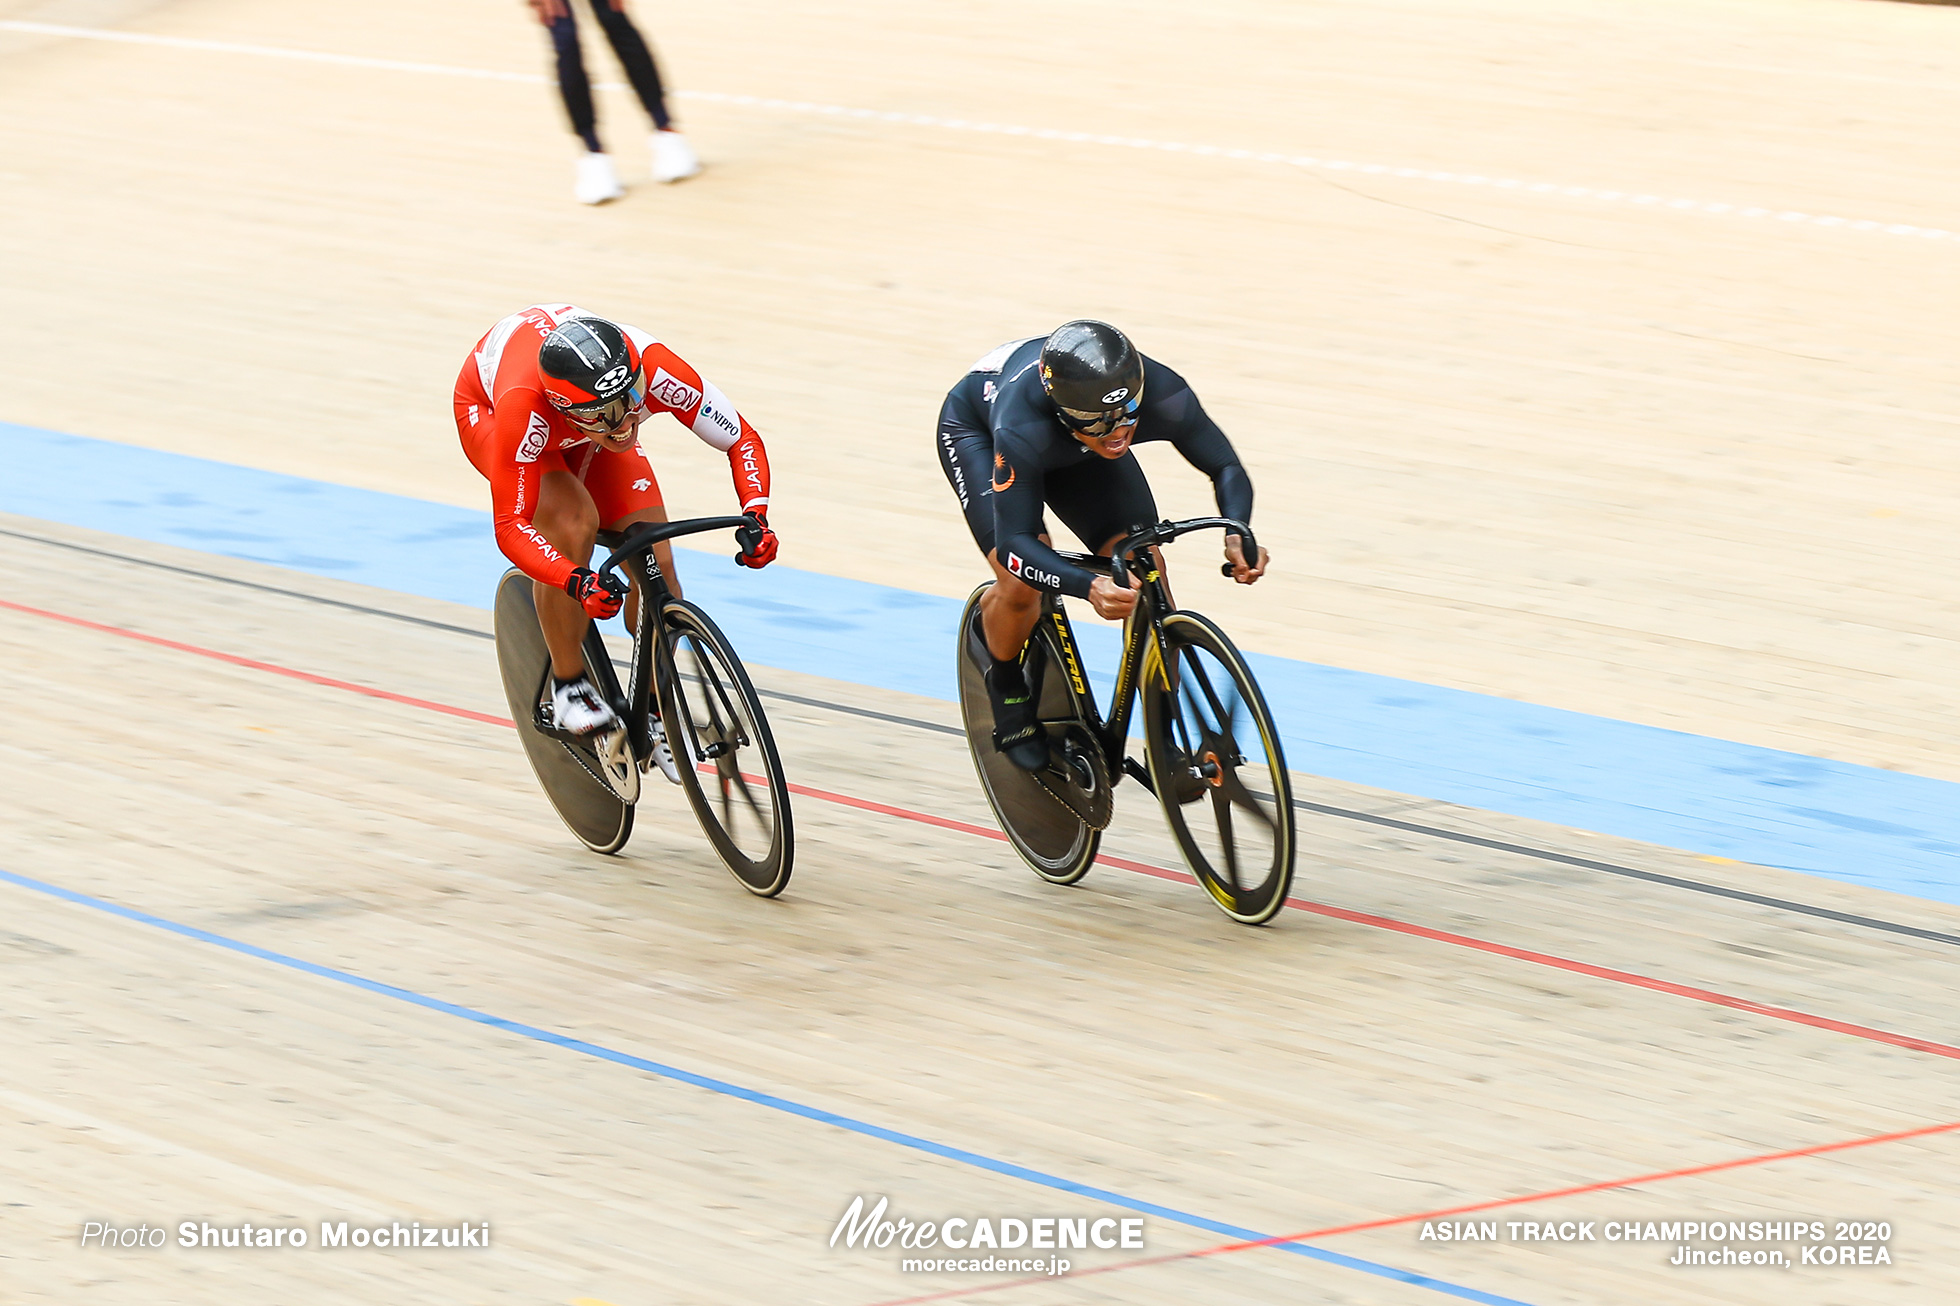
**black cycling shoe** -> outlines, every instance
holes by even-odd
[[[1009,663],[998,664],[986,673],[985,678],[996,727],[993,736],[994,744],[1016,767],[1029,772],[1041,770],[1050,763],[1047,733],[1038,720],[1036,703],[1019,666]]]

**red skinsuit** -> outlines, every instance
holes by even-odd
[[[602,449],[566,422],[544,395],[537,360],[543,337],[568,317],[593,316],[569,304],[531,306],[500,321],[478,342],[459,375],[454,394],[456,424],[466,456],[491,483],[496,539],[502,551],[515,565],[536,580],[562,589],[577,563],[561,554],[532,526],[542,479],[548,471],[564,470],[579,478],[593,497],[601,526],[609,526],[634,512],[663,504],[659,488],[643,445],[618,453]],[[717,388],[644,330],[622,324],[622,329],[640,351],[648,382],[646,413],[670,412],[707,444],[727,454],[741,511],[768,508],[771,476],[762,439]]]

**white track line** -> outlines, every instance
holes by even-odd
[[[680,91],[676,98],[782,112],[1191,155],[1463,186],[1518,193],[1633,205],[1664,211],[1781,222],[1930,240],[1955,240],[1956,232],[1904,224],[1565,184],[1166,141],[1047,128],[1039,128],[709,91]],[[543,85],[545,76],[276,47],[22,21],[0,21],[1,31],[313,62],[378,70]],[[599,83],[602,89],[624,89],[619,83]]]

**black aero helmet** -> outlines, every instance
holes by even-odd
[[[639,352],[618,325],[597,317],[574,317],[563,322],[544,337],[539,350],[539,366],[548,400],[581,430],[601,432],[615,430],[624,422],[626,415],[642,405],[647,390]]]
[[[1066,424],[1079,434],[1099,438],[1135,416],[1142,396],[1144,380],[1142,358],[1127,337],[1113,326],[1092,320],[1076,320],[1057,328],[1044,343],[1040,358],[1040,374],[1044,386]]]

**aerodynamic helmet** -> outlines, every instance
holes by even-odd
[[[1040,358],[1040,376],[1064,423],[1080,435],[1099,438],[1135,417],[1145,384],[1141,356],[1126,336],[1111,325],[1091,320],[1070,321],[1053,332],[1044,344]]]
[[[639,351],[618,325],[597,317],[579,317],[566,320],[545,336],[540,348],[539,365],[547,398],[577,429],[593,434],[607,434],[619,430],[630,413],[644,405],[648,387]]]

